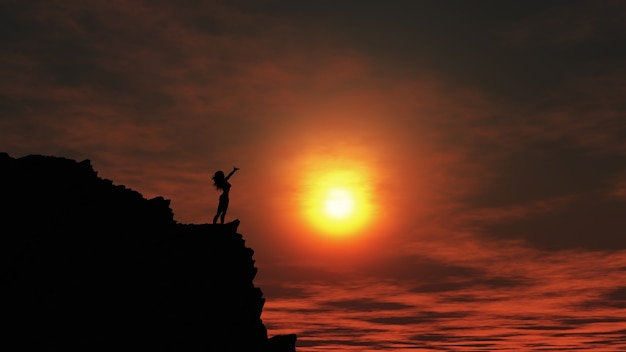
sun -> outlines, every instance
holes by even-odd
[[[354,197],[349,190],[341,188],[331,188],[327,193],[324,205],[324,210],[326,215],[331,218],[338,219],[346,219],[353,215],[355,207]]]
[[[316,232],[329,238],[342,239],[353,237],[363,231],[372,218],[373,208],[370,186],[367,182],[366,174],[357,169],[331,169],[321,173],[316,173],[316,177],[309,178],[302,195],[302,207],[304,217]]]

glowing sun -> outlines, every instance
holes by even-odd
[[[314,178],[309,179],[302,198],[304,216],[317,232],[332,238],[344,238],[356,235],[368,224],[371,219],[373,206],[370,197],[370,188],[363,173],[355,170],[332,170],[319,174]]]
[[[354,198],[351,192],[345,189],[339,188],[333,188],[328,191],[324,204],[324,208],[326,215],[332,218],[339,219],[345,219],[350,217],[353,213],[355,205],[354,202]]]

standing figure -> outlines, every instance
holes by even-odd
[[[221,190],[222,194],[220,195],[217,209],[217,213],[213,219],[213,224],[217,224],[217,219],[220,218],[220,223],[223,224],[228,207],[229,203],[229,193],[231,185],[228,181],[231,176],[239,169],[233,166],[233,170],[226,176],[225,176],[223,171],[217,171],[212,178],[216,189]]]

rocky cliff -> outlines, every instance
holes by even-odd
[[[225,225],[181,224],[175,221],[167,199],[160,197],[146,199],[138,192],[99,177],[88,160],[78,162],[65,158],[37,155],[16,158],[0,153],[0,217],[1,225],[0,245],[2,305],[0,316],[6,338],[3,342],[18,346],[10,350],[47,351],[263,351],[272,352],[295,351],[296,335],[281,335],[270,338],[261,318],[264,303],[263,292],[252,283],[257,271],[252,249],[246,247],[242,235],[237,232],[238,220]]]

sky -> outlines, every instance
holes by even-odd
[[[120,1],[36,1],[0,0],[0,150],[14,157],[38,154],[90,161],[97,175],[140,192],[146,199],[161,196],[170,200],[175,220],[181,223],[211,223],[220,197],[211,180],[214,171],[240,169],[229,180],[232,185],[226,222],[240,218],[239,232],[253,252],[258,273],[254,282],[266,299],[262,317],[269,336],[297,333],[297,351],[626,351],[626,2],[617,0],[518,1],[474,0],[364,1],[346,0]],[[345,210],[347,217],[327,212],[328,203]]]

